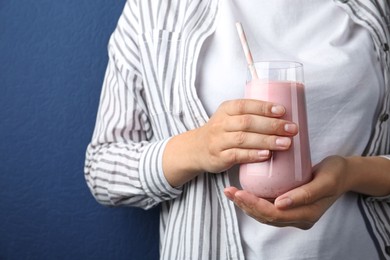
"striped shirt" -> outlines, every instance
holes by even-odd
[[[101,96],[94,133],[86,152],[85,177],[92,194],[102,204],[115,206],[124,205],[148,209],[161,203],[160,226],[160,259],[244,259],[234,205],[223,195],[223,189],[230,184],[227,174],[202,174],[179,188],[172,188],[165,179],[162,168],[162,155],[165,146],[170,137],[201,126],[207,122],[208,117],[196,93],[195,81],[197,58],[204,40],[215,31],[219,0],[159,0],[128,0],[116,28],[111,37],[108,48],[109,59]],[[367,28],[372,36],[378,57],[382,65],[386,87],[381,106],[381,111],[371,138],[364,155],[390,155],[389,127],[390,59],[389,42],[390,6],[387,0],[338,0],[334,2],[344,9],[354,21]],[[390,259],[390,197],[378,198],[360,196],[359,206],[377,248],[380,259]]]

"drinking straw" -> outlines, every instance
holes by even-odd
[[[237,30],[241,43],[243,49],[248,65],[252,78],[253,79],[258,79],[258,76],[256,70],[254,66],[252,55],[247,41],[245,33],[243,27],[241,23],[237,22],[236,25]]]

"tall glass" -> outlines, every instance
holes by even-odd
[[[286,151],[272,151],[272,157],[267,161],[258,163],[242,164],[240,167],[240,183],[243,189],[263,198],[273,199],[286,192],[311,180],[311,161],[308,134],[307,117],[304,84],[303,73],[303,65],[297,62],[283,61],[269,61],[265,62],[258,62],[254,64],[255,69],[258,77],[253,79],[248,72],[248,77],[247,84],[245,88],[245,98],[256,99],[271,102],[285,106],[286,113],[282,118],[297,124],[299,128],[299,132],[296,136],[292,137],[292,146]]]

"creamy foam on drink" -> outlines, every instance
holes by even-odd
[[[292,138],[292,144],[289,150],[285,151],[273,151],[272,156],[269,160],[261,163],[241,164],[240,168],[240,181],[242,188],[260,197],[267,198],[275,198],[280,195],[311,180],[311,162],[308,135],[307,119],[304,86],[302,83],[291,81],[276,81],[258,80],[256,79],[251,81],[246,85],[245,92],[245,98],[263,100],[283,105],[286,110],[286,114],[282,118],[295,123],[299,125],[299,133]]]

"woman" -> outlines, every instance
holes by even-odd
[[[148,1],[128,0],[109,44],[109,60],[93,137],[87,151],[85,173],[88,185],[97,200],[102,204],[135,206],[147,209],[161,204],[160,238],[162,259],[390,259],[389,217],[390,213],[390,161],[385,157],[390,153],[388,112],[389,74],[389,5],[383,1],[226,1]],[[273,203],[238,189],[236,164],[268,160],[271,150],[287,150],[298,128],[295,124],[280,119],[286,110],[277,104],[242,99],[245,76],[245,61],[234,26],[236,20],[243,21],[255,57],[262,60],[279,59],[301,61],[305,67],[308,114],[314,178],[311,182],[280,196]]]

